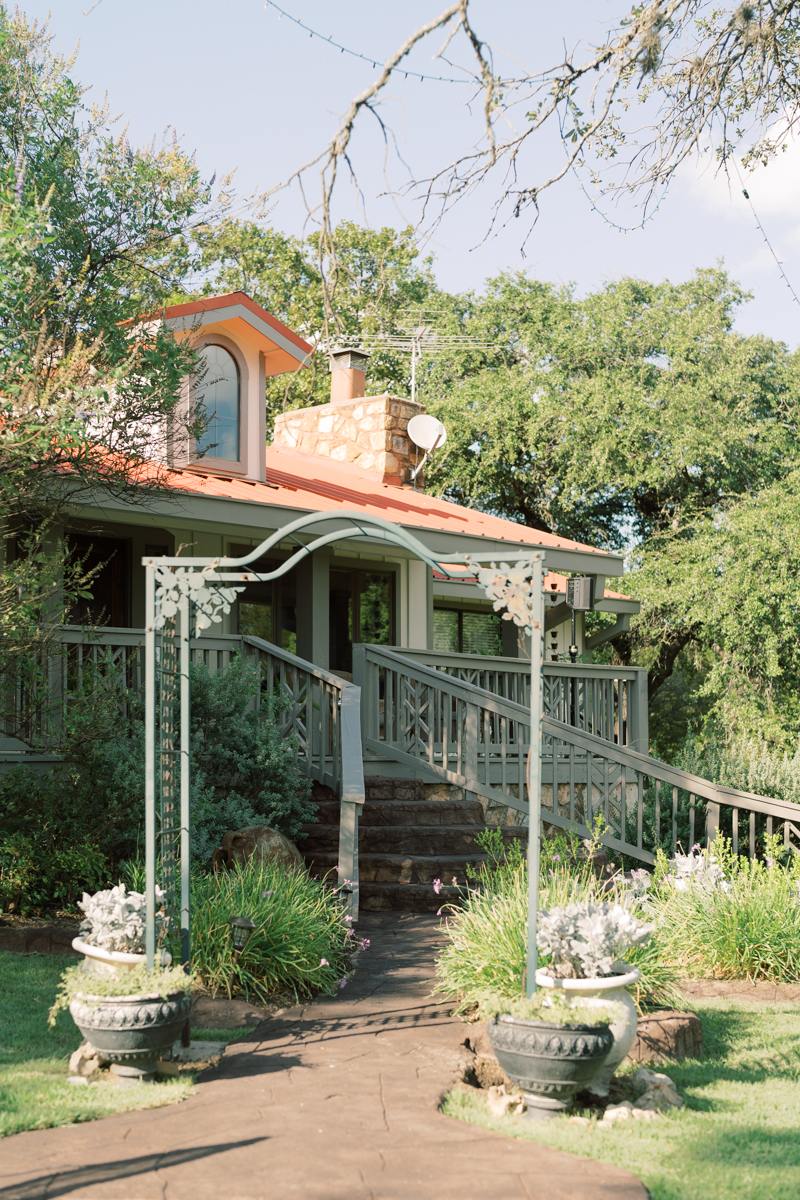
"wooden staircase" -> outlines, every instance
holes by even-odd
[[[365,803],[359,821],[359,850],[360,908],[365,911],[402,910],[416,912],[435,912],[444,904],[457,900],[467,882],[467,866],[476,867],[487,858],[474,839],[486,827],[482,805],[476,800],[460,799],[460,789],[428,788],[437,798],[427,798],[422,780],[365,777]],[[311,797],[318,806],[317,822],[305,825],[296,842],[312,874],[335,881],[339,838],[339,799],[333,790],[316,783]],[[505,842],[515,838],[527,841],[526,827],[500,827]],[[438,894],[432,886],[437,878],[442,883]]]

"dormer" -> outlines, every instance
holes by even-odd
[[[207,472],[265,482],[266,417],[265,378],[299,370],[308,364],[314,348],[241,291],[168,307],[164,313],[164,322],[180,338],[188,338],[206,367],[203,377],[196,383],[187,384],[182,408],[185,413],[202,403],[210,421],[203,438],[196,443],[183,437],[173,442],[172,465],[195,468]]]

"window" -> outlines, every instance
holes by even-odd
[[[240,634],[258,637],[292,653],[297,652],[296,581],[296,569],[273,581],[248,584],[238,600],[238,630]],[[275,560],[261,559],[249,565],[249,569],[258,573],[272,572],[278,564]],[[245,545],[229,544],[227,552],[231,557],[240,558],[246,556],[252,548]]]
[[[394,573],[360,570],[330,570],[330,669],[335,672],[352,673],[352,648],[354,642],[371,644],[390,645],[394,643]]]
[[[95,573],[84,589],[89,594],[75,601],[70,614],[70,623],[78,625],[109,625],[119,627],[130,627],[130,569],[131,547],[129,539],[70,533],[68,537],[68,546],[75,560],[81,562],[84,571]]]
[[[206,345],[198,352],[205,371],[197,389],[197,406],[208,420],[207,428],[197,443],[197,452],[205,457],[239,461],[240,425],[240,382],[238,366],[232,354],[221,345]]]
[[[490,612],[473,612],[458,610],[435,608],[433,615],[433,634],[434,650],[444,652],[491,655],[502,655],[502,617],[498,614]]]

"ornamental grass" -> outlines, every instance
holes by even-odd
[[[249,1001],[274,1002],[276,998],[290,996],[295,1000],[321,991],[330,993],[346,985],[351,945],[355,940],[334,889],[311,878],[305,869],[252,863],[240,868],[214,875],[194,874],[192,882],[192,967],[201,987],[212,995],[243,996]],[[235,955],[228,922],[233,915],[251,918],[256,927],[243,950]]]
[[[445,908],[445,946],[437,963],[435,991],[456,997],[459,1012],[475,1007],[483,1014],[487,1011],[485,997],[515,999],[523,993],[527,948],[527,865],[518,842],[505,852],[498,831],[489,831],[478,839],[489,858],[471,878],[469,888],[458,908]],[[598,903],[615,897],[604,892],[593,871],[592,855],[599,843],[600,829],[588,846],[574,836],[558,836],[543,843],[540,906],[541,910],[586,901]],[[653,940],[629,950],[625,961],[641,970],[642,979],[629,989],[640,1010],[679,1005],[674,986],[678,976]],[[539,966],[548,966],[549,958],[540,952]]]
[[[711,850],[723,874],[717,886],[697,885],[679,888],[671,882],[666,860],[662,855],[651,895],[652,912],[657,923],[659,951],[682,978],[747,979],[751,981],[796,982],[800,977],[800,862],[795,854],[786,869],[778,865],[776,839],[768,840],[765,860],[732,855],[728,839],[718,838]]]

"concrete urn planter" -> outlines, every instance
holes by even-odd
[[[75,937],[72,942],[73,949],[84,956],[84,969],[107,975],[124,977],[125,973],[145,963],[146,955],[113,951],[88,943],[79,937]]]
[[[90,986],[87,980],[87,992],[74,998],[69,1005],[69,1010],[79,1030],[98,1052],[112,1063],[111,1072],[118,1084],[127,1085],[153,1081],[158,1060],[179,1036],[190,1015],[191,997],[189,991],[177,990],[162,996],[153,994],[137,995],[93,996],[88,990]]]
[[[147,956],[143,953],[132,953],[109,950],[86,942],[80,938],[73,938],[72,948],[84,955],[84,969],[88,972],[94,972],[124,978],[126,972],[145,964]],[[172,963],[172,954],[162,951],[162,965],[169,967]]]
[[[488,1038],[500,1065],[511,1080],[524,1091],[529,1118],[541,1120],[552,1118],[569,1109],[576,1093],[589,1085],[613,1046],[614,1038],[608,1026],[577,1023],[563,1025],[537,1020],[514,1017],[508,1014],[496,1014],[487,1027]]]
[[[536,972],[537,986],[547,989],[559,989],[568,993],[582,1005],[603,1005],[610,1001],[618,1002],[624,1007],[624,1015],[609,1025],[613,1041],[602,1064],[587,1087],[591,1092],[600,1097],[606,1097],[609,1093],[610,1082],[618,1066],[628,1054],[636,1040],[638,1015],[635,1004],[627,989],[641,977],[641,971],[624,967],[620,972],[611,976],[584,979],[554,978],[543,973],[541,969]]]

